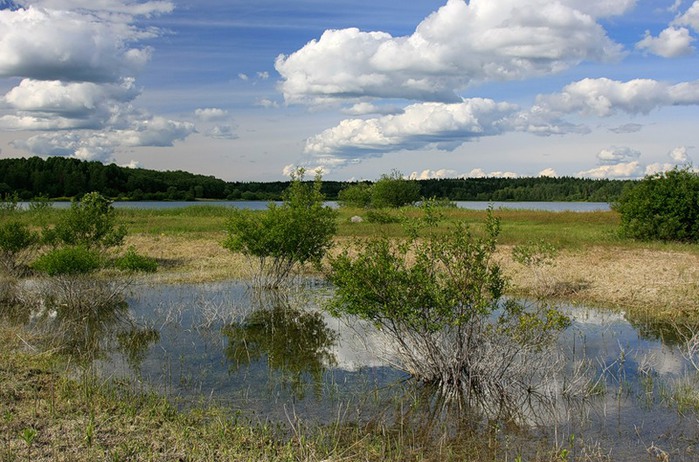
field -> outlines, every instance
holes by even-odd
[[[312,429],[290,415],[287,426],[232,416],[227,410],[205,403],[187,411],[146,388],[98,377],[91,368],[71,363],[66,357],[41,349],[37,332],[13,325],[7,312],[0,319],[0,461],[31,460],[192,460],[256,460],[365,461],[517,460],[566,461],[575,453],[579,460],[601,461],[613,459],[593,441],[557,436],[551,440],[519,447],[527,436],[505,437],[501,427],[451,429],[435,438],[437,431],[396,417],[395,421],[369,421],[362,424],[344,422],[339,414],[336,423]],[[651,319],[669,322],[686,322],[699,318],[699,245],[631,242],[617,238],[618,216],[613,212],[568,213],[497,210],[502,226],[498,259],[510,279],[509,294],[532,297],[541,295],[564,302],[587,304],[624,312],[631,319]],[[159,272],[144,276],[143,282],[205,282],[250,277],[256,263],[222,248],[228,211],[214,205],[168,210],[118,210],[119,220],[128,227],[127,245],[159,261]],[[336,249],[376,235],[402,236],[401,224],[351,223],[350,217],[364,214],[359,210],[341,210]],[[513,261],[512,248],[543,241],[555,247],[555,259],[534,269]],[[444,230],[451,221],[466,220],[477,233],[486,212],[445,209]],[[686,393],[690,409],[699,409],[696,389]],[[60,211],[49,211],[41,217],[46,224],[53,223]],[[415,211],[405,210],[401,214],[413,219]],[[316,269],[306,268],[308,274],[317,274]]]

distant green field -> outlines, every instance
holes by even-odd
[[[545,240],[560,249],[574,249],[595,245],[610,245],[634,248],[642,247],[646,248],[689,251],[699,253],[699,245],[684,244],[636,242],[618,238],[619,215],[613,211],[577,212],[558,212],[527,210],[495,210],[495,215],[501,219],[501,232],[499,243],[506,245],[515,245],[533,241]],[[177,208],[159,209],[117,209],[118,220],[127,227],[129,234],[181,235],[191,233],[202,235],[224,233],[230,209],[216,205],[200,205]],[[389,223],[369,221],[370,212],[362,209],[341,208],[338,215],[338,238],[367,238],[380,235],[399,237],[405,234],[403,222],[417,219],[423,212],[414,206],[396,210],[381,211],[383,217],[389,216]],[[445,208],[439,211],[443,216],[440,227],[446,230],[450,223],[461,221],[468,223],[476,233],[485,219],[487,211]],[[63,211],[59,209],[48,209],[39,215],[24,211],[14,215],[16,219],[38,226],[54,224]],[[352,223],[349,219],[354,216],[360,216],[365,220],[361,223]]]

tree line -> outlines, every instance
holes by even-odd
[[[162,171],[121,167],[114,164],[106,165],[96,161],[84,161],[72,158],[50,157],[46,159],[32,157],[26,158],[0,159],[0,196],[15,195],[22,200],[29,200],[35,197],[64,198],[80,197],[90,192],[97,192],[107,197],[123,200],[194,200],[198,199],[241,200],[281,200],[283,193],[290,185],[290,181],[254,182],[228,182],[214,177],[181,171]],[[406,180],[419,185],[420,196],[444,198],[455,201],[589,201],[612,202],[618,198],[628,181],[616,180],[597,180],[568,177],[531,177],[527,178],[485,178]],[[341,190],[358,183],[323,180],[322,192],[328,200],[336,200]],[[374,184],[367,181],[366,185]]]

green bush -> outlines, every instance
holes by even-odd
[[[145,256],[137,254],[133,247],[129,247],[125,254],[114,261],[114,266],[121,271],[130,272],[155,272],[158,266],[155,259]]]
[[[420,185],[415,181],[405,179],[400,172],[394,171],[389,175],[384,174],[371,188],[371,205],[377,208],[388,207],[397,208],[417,202],[420,198]]]
[[[303,182],[303,170],[292,175],[291,184],[284,194],[282,206],[270,203],[266,211],[260,212],[238,209],[234,209],[227,228],[228,236],[223,245],[230,250],[258,259],[263,280],[259,281],[260,285],[277,287],[289,276],[294,267],[310,262],[318,264],[330,246],[337,228],[336,217],[338,212],[324,205],[324,196],[320,191],[322,178],[318,174],[312,183]]]
[[[0,216],[7,216],[11,215],[15,213],[20,210],[19,203],[19,196],[15,191],[13,194],[5,193],[0,199]]]
[[[343,207],[350,207],[365,208],[371,204],[372,188],[368,183],[358,183],[350,185],[343,189],[338,194],[338,203]]]
[[[100,269],[103,265],[103,259],[101,255],[97,250],[88,248],[83,246],[69,246],[59,248],[52,250],[38,258],[33,265],[35,269],[50,276],[75,275],[87,274]]]
[[[434,217],[425,216],[425,229],[404,240],[384,238],[356,242],[330,261],[329,279],[336,287],[328,308],[334,315],[353,315],[371,322],[395,349],[388,354],[397,357],[395,364],[423,383],[433,386],[446,401],[465,400],[474,405],[477,400],[484,409],[496,414],[502,411],[521,412],[518,404],[524,397],[543,396],[536,387],[546,387],[543,381],[555,363],[548,348],[553,345],[557,332],[566,327],[570,321],[556,310],[545,306],[529,309],[516,302],[499,303],[507,282],[495,258],[499,222],[490,212],[485,226],[487,235],[478,238],[463,224],[458,224],[448,233],[438,232]]]
[[[47,233],[47,239],[54,242],[71,246],[97,247],[104,248],[113,247],[121,245],[126,234],[124,226],[116,226],[116,212],[109,200],[98,193],[94,192],[85,195],[80,201],[73,201],[70,208],[59,220],[54,229]]]
[[[0,224],[0,264],[9,275],[18,276],[23,272],[30,257],[39,240],[39,235],[35,232],[31,231],[27,225],[14,221]]]
[[[677,169],[647,177],[634,185],[624,190],[618,201],[612,206],[619,213],[621,218],[621,234],[625,237],[642,240],[653,240],[699,242],[699,174],[687,168]]]
[[[368,222],[373,223],[382,224],[399,223],[401,220],[401,216],[396,213],[392,213],[385,209],[370,209],[366,211],[366,217]]]

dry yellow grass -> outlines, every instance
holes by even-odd
[[[607,246],[596,246],[560,253],[553,266],[542,268],[543,281],[535,278],[533,272],[512,260],[510,247],[502,246],[498,256],[505,273],[511,278],[513,292],[530,296],[543,291],[548,295],[570,302],[620,309],[653,316],[668,317],[687,315],[699,316],[699,253],[689,252]],[[255,261],[233,253],[221,246],[225,233],[187,234],[179,235],[136,234],[129,236],[127,244],[135,246],[138,252],[156,258],[161,266],[154,277],[163,282],[202,282],[251,277],[255,269]]]
[[[563,253],[556,258],[554,265],[543,269],[545,281],[536,281],[531,271],[514,262],[503,253],[503,264],[517,291],[527,294],[535,293],[544,284],[543,290],[554,296],[577,303],[584,303],[630,311],[651,316],[672,317],[683,315],[699,316],[699,254],[686,252],[620,248],[604,246],[587,248]]]
[[[163,282],[204,282],[248,277],[252,273],[251,263],[244,256],[230,252],[221,245],[225,237],[224,233],[212,233],[210,234],[199,234],[161,235],[144,234],[130,235],[127,239],[126,245],[133,245],[139,253],[157,259],[159,266],[159,270],[154,277]]]

